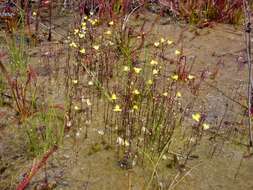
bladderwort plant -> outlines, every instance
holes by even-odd
[[[132,168],[135,164],[136,160],[143,161],[148,157],[155,162],[159,157],[167,158],[169,149],[176,149],[172,139],[179,138],[182,131],[189,131],[182,134],[188,134],[186,145],[183,143],[179,146],[186,147],[184,152],[189,152],[184,157],[187,161],[196,144],[188,143],[194,139],[200,139],[204,130],[208,130],[209,124],[205,122],[205,117],[200,113],[193,113],[193,109],[198,99],[198,93],[201,82],[206,79],[202,73],[199,79],[191,73],[193,65],[188,65],[182,50],[175,49],[175,43],[170,39],[162,38],[155,42],[151,43],[152,52],[148,51],[146,40],[148,37],[148,32],[143,30],[144,26],[137,31],[123,20],[122,24],[118,26],[119,22],[110,21],[103,25],[100,20],[94,16],[89,17],[85,16],[79,24],[74,28],[69,37],[69,44],[70,52],[75,58],[72,64],[67,60],[68,82],[66,85],[69,99],[69,115],[67,119],[69,126],[77,122],[75,129],[78,130],[80,125],[85,121],[94,122],[98,116],[98,112],[102,110],[103,114],[102,126],[105,128],[99,131],[99,135],[104,135],[109,137],[103,138],[111,146],[116,147],[120,167],[125,168]],[[180,90],[187,85],[192,94],[192,98],[187,105],[183,101],[184,93]],[[197,123],[192,125],[193,131],[189,130],[185,125],[187,118],[192,114],[193,120]],[[174,49],[173,57],[166,57],[165,51],[167,48]],[[82,115],[88,106],[93,117]],[[175,70],[168,72],[168,66],[172,63],[176,64]]]

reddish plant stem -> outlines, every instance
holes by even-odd
[[[33,165],[29,173],[27,173],[26,177],[20,182],[16,189],[17,190],[23,190],[27,187],[30,182],[32,178],[39,170],[44,164],[45,166],[45,164],[50,156],[56,151],[58,147],[56,145],[50,149],[43,157],[38,163]]]

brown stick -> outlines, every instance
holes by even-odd
[[[245,20],[245,37],[246,43],[247,59],[249,71],[248,82],[248,120],[249,138],[249,147],[253,147],[252,127],[252,123],[251,119],[252,113],[252,89],[253,91],[252,84],[252,74],[251,55],[251,20],[249,2],[246,0],[243,1],[244,6]]]

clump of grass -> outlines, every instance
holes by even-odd
[[[211,22],[220,22],[233,24],[237,24],[241,23],[243,15],[243,1],[238,0],[234,1],[220,1],[204,0],[190,1],[192,0],[182,1],[173,0],[174,1],[171,1],[173,9],[174,8],[178,15],[186,19],[189,23],[193,24],[197,24],[200,26],[208,26],[210,21]]]
[[[50,108],[45,108],[43,111],[39,112],[28,119],[27,119],[23,125],[24,129],[26,132],[28,139],[28,146],[31,153],[36,156],[44,154],[45,152],[54,146],[62,144],[63,139],[64,135],[64,120],[63,113],[60,109]]]

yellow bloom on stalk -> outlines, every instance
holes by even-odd
[[[167,94],[169,93],[165,92],[164,91],[163,96],[167,97],[169,95]]]
[[[77,111],[81,109],[77,106],[74,106],[74,109]]]
[[[82,54],[85,54],[86,50],[83,48],[78,51]]]
[[[159,71],[160,70],[154,69],[153,70],[153,75],[157,75]]]
[[[133,68],[135,73],[138,74],[140,73],[142,69],[140,68],[135,67]]]
[[[79,33],[79,29],[74,29],[74,33],[75,35]]]
[[[198,122],[200,121],[201,117],[202,116],[198,113],[194,113],[196,114],[192,114],[192,119]]]
[[[87,25],[86,22],[82,22],[81,25],[82,27]]]
[[[193,75],[189,74],[188,77],[189,80],[191,80],[195,78]]]
[[[206,123],[203,124],[203,129],[206,130],[208,130],[210,127],[210,125]]]
[[[141,93],[136,89],[133,91],[133,94],[138,95]]]
[[[113,33],[109,30],[104,33],[107,35],[111,35]]]
[[[155,42],[154,45],[155,47],[159,47],[160,43],[159,42]]]
[[[77,46],[75,42],[72,42],[68,45],[73,48],[77,48]]]
[[[123,71],[127,72],[131,70],[130,69],[129,66],[124,66]]]
[[[176,96],[178,98],[182,97],[182,95],[179,91],[178,93],[177,91]]]
[[[88,106],[91,106],[92,104],[89,98],[88,100],[87,98],[86,102]]]
[[[168,45],[174,44],[173,43],[173,41],[169,40],[167,40]]]
[[[112,110],[115,112],[121,112],[122,110],[119,105],[115,105],[114,109]]]
[[[115,25],[114,24],[113,20],[112,22],[111,20],[108,24],[111,26]]]
[[[72,80],[73,85],[74,84],[77,84],[78,82],[78,80]]]
[[[96,23],[96,21],[91,19],[88,19],[88,20],[91,24],[92,25],[94,26]]]
[[[93,45],[93,47],[95,50],[99,50],[99,45]]]
[[[86,30],[87,29],[86,26],[87,25],[83,25],[81,26],[82,30]],[[85,22],[85,24],[86,24],[86,23]]]
[[[117,144],[121,146],[129,146],[130,144],[128,141],[123,139],[124,138],[118,137],[116,141]]]
[[[137,105],[134,105],[133,108],[133,110],[138,110],[139,109]]]
[[[175,50],[175,55],[180,55],[181,53],[181,51],[177,50]]]
[[[84,20],[87,20],[89,18],[86,16],[84,16]]]
[[[81,39],[85,37],[85,33],[79,33],[79,38]]]
[[[108,41],[108,44],[112,46],[113,45],[115,44],[111,41]]]
[[[178,80],[179,78],[180,77],[176,74],[174,75],[173,75],[170,77],[174,80]]]
[[[111,97],[111,100],[116,100],[117,98],[116,94],[113,93]]]
[[[37,13],[35,12],[32,13],[33,16],[37,16]]]
[[[152,85],[153,83],[153,82],[150,78],[147,82],[147,84]]]
[[[98,23],[98,19],[94,19],[94,22],[95,24]]]
[[[124,144],[124,139],[120,137],[118,137],[116,141],[116,143],[123,146]]]
[[[90,86],[94,85],[93,84],[93,81],[89,81],[88,84]]]
[[[164,43],[166,41],[164,40],[166,39],[162,38],[160,39],[161,43]]]
[[[153,65],[157,65],[159,63],[157,61],[153,60],[151,60],[150,64]]]

